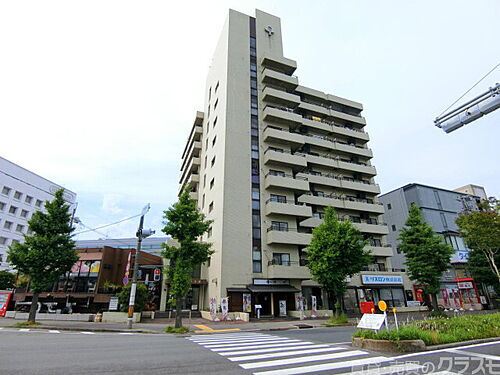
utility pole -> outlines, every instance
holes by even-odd
[[[144,219],[145,214],[149,211],[151,205],[147,204],[143,209],[141,214],[139,226],[136,235],[138,239],[137,244],[134,263],[132,284],[131,287],[129,304],[128,315],[128,329],[132,328],[135,299],[137,287],[137,282],[139,267],[139,260],[142,240],[150,236],[156,232],[150,229],[146,230],[143,229]]]

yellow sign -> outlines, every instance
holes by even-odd
[[[385,301],[382,300],[378,302],[378,308],[382,311],[386,311],[387,309],[387,305]]]

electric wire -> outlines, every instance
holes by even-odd
[[[115,222],[98,227],[94,228],[90,228],[87,230],[74,233],[74,235],[77,235],[93,231],[111,226],[116,225],[121,223],[132,219],[138,217],[142,215],[143,214],[139,214],[132,216]],[[88,227],[82,224],[83,226],[88,228]]]
[[[500,62],[496,65],[478,81],[468,90],[461,96],[456,100],[448,107],[437,116],[438,118],[441,116],[459,101],[464,97],[481,82],[497,68],[500,66]]]

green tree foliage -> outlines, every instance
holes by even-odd
[[[134,305],[134,312],[141,312],[145,310],[149,299],[150,298],[148,289],[146,285],[142,283],[137,283],[136,295]],[[117,294],[120,306],[120,310],[123,312],[127,312],[129,307],[130,294],[131,288],[131,284],[123,287],[121,291]]]
[[[200,237],[211,229],[211,221],[205,220],[205,216],[196,209],[196,202],[189,198],[189,191],[186,189],[180,196],[178,202],[164,212],[165,226],[162,231],[177,241],[178,246],[171,246],[164,244],[164,250],[161,254],[169,260],[169,265],[165,271],[167,278],[170,282],[170,293],[176,301],[176,317],[175,328],[180,328],[182,325],[181,311],[182,307],[182,301],[189,291],[191,283],[191,276],[195,267],[207,261],[213,252],[210,243],[204,243],[199,241]]]
[[[493,274],[497,282],[490,285],[498,285],[500,282],[500,260],[500,203],[494,199],[491,202],[485,201],[479,205],[480,211],[470,211],[460,215],[456,220],[460,233],[468,247],[472,250],[470,256],[476,259],[480,262],[483,258],[478,253],[482,254],[486,260],[489,267],[489,275]]]
[[[11,273],[7,271],[0,271],[0,290],[5,290],[14,288],[15,281],[16,279],[16,275]]]
[[[480,251],[475,250],[471,250],[466,265],[467,270],[472,274],[476,281],[484,284],[493,286],[498,294],[500,295],[500,283],[497,277],[492,270],[489,262],[484,253]],[[495,261],[497,265],[500,264],[500,253],[496,254]]]
[[[308,267],[314,280],[315,280],[335,295],[337,300],[341,300],[345,292],[346,284],[346,278],[351,277],[359,272],[373,261],[369,252],[364,249],[366,242],[358,229],[349,221],[339,221],[332,207],[328,207],[325,212],[324,222],[314,229],[311,242],[307,249]]]
[[[31,235],[25,235],[24,243],[16,243],[9,248],[8,259],[18,272],[29,277],[33,294],[32,303],[28,320],[34,324],[39,293],[43,291],[54,283],[62,275],[69,271],[79,258],[74,248],[75,244],[71,237],[73,229],[70,223],[71,217],[68,206],[63,199],[63,190],[61,189],[55,193],[55,197],[52,201],[45,204],[46,212],[36,211],[28,222],[29,229],[33,231]]]
[[[412,204],[409,211],[409,215],[408,219],[405,223],[406,227],[401,229],[399,239],[401,243],[398,247],[404,252],[406,259],[407,272],[410,279],[426,285],[426,290],[432,297],[432,304],[434,309],[438,310],[437,298],[437,294],[440,288],[439,280],[443,272],[449,268],[450,258],[453,252],[452,247],[444,243],[442,236],[436,236],[431,226],[424,221],[421,215],[418,205]]]

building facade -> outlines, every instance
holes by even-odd
[[[44,209],[45,202],[53,200],[55,192],[63,187],[52,182],[5,159],[0,156],[0,270],[10,269],[7,259],[7,255],[8,247],[17,241],[21,243],[24,239],[23,235],[28,234],[28,225],[27,221],[31,218],[34,212]],[[64,190],[64,198],[69,205],[72,212],[76,207],[76,194],[66,189]]]
[[[91,248],[101,248],[105,246],[124,249],[137,249],[137,238],[118,238],[114,239],[108,238],[110,239],[84,240],[76,240],[76,248],[80,249]],[[156,255],[161,255],[163,248],[163,244],[166,243],[169,237],[149,237],[142,240],[141,245],[141,251],[142,251]]]
[[[279,301],[286,301],[287,310],[295,310],[296,297],[301,294],[305,297],[306,307],[311,308],[315,297],[317,309],[328,309],[327,294],[313,281],[307,267],[307,249],[313,228],[321,224],[325,207],[333,205],[340,220],[351,220],[366,237],[375,261],[365,272],[352,278],[346,306],[357,310],[360,302],[389,296],[396,305],[405,305],[404,274],[391,265],[392,249],[386,245],[384,237],[389,231],[381,219],[385,207],[378,201],[379,187],[375,182],[376,168],[370,163],[374,153],[368,147],[369,137],[365,130],[366,120],[361,114],[363,107],[360,103],[300,85],[294,73],[298,64],[283,55],[280,19],[257,9],[255,17],[231,10],[216,48],[206,82],[205,112],[197,112],[182,157],[180,189],[189,188],[199,208],[213,223],[211,230],[202,240],[213,243],[214,254],[201,271],[201,278],[208,281],[200,305],[207,308],[209,298],[229,297],[229,309],[235,311],[248,310],[248,300],[254,313],[256,304],[262,306],[261,314],[277,315]]]
[[[451,266],[442,276],[440,281],[441,287],[441,292],[438,297],[439,304],[447,308],[482,309],[482,305],[486,305],[485,298],[485,290],[474,281],[465,268],[469,250],[460,236],[455,221],[459,214],[467,210],[477,210],[477,203],[481,201],[480,197],[459,192],[435,187],[412,183],[380,196],[380,200],[385,206],[384,219],[389,229],[387,240],[393,249],[392,263],[394,267],[405,268],[405,256],[399,249],[399,234],[407,219],[410,206],[413,202],[420,208],[423,219],[433,228],[434,232],[444,237],[445,242],[452,246],[455,251],[450,260]],[[425,298],[423,295],[424,285],[413,285],[412,289],[416,300],[423,302]]]

